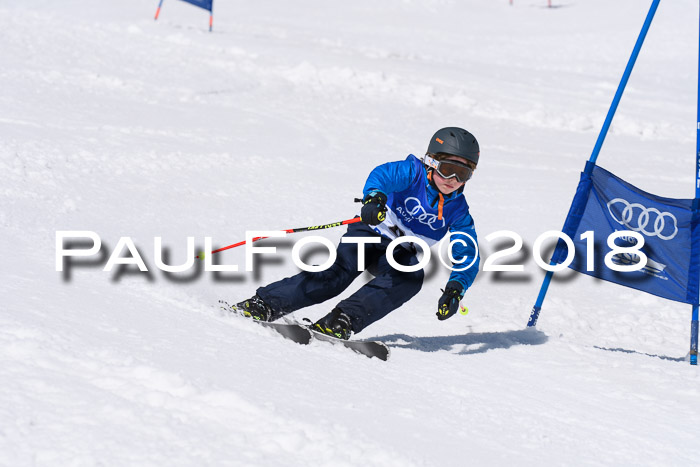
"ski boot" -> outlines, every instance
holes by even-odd
[[[267,304],[257,294],[254,296],[246,300],[236,304],[235,307],[243,313],[247,317],[260,321],[271,321],[274,310]]]
[[[341,339],[348,340],[352,333],[352,325],[351,318],[336,307],[328,314],[313,324],[311,328],[315,331]]]

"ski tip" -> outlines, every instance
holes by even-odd
[[[343,346],[359,354],[361,354],[369,358],[376,358],[383,361],[387,361],[390,355],[390,349],[386,344],[380,341],[362,340],[343,340],[336,337],[321,333],[309,327],[315,339],[322,341],[328,342],[334,345],[338,345]]]

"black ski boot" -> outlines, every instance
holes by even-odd
[[[251,298],[235,305],[237,309],[243,312],[244,316],[252,318],[259,321],[270,321],[274,311],[270,306],[263,301],[261,297],[256,295]]]
[[[351,318],[336,307],[328,314],[313,324],[312,329],[318,332],[345,340],[349,339],[352,333],[352,325]]]

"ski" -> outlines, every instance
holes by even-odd
[[[346,340],[337,338],[311,329],[311,333],[316,340],[328,342],[334,345],[340,345],[366,356],[370,358],[375,357],[386,362],[390,355],[390,350],[388,346],[382,342],[369,340]]]
[[[254,320],[246,317],[248,319],[264,327],[266,327],[275,331],[284,337],[299,344],[309,344],[312,339],[328,342],[334,345],[340,345],[366,356],[370,358],[375,357],[384,361],[388,360],[390,354],[390,350],[383,342],[367,340],[345,340],[315,331],[308,325],[294,322],[286,323],[271,322]],[[219,301],[222,310],[244,317],[243,311],[236,307],[220,299]]]
[[[303,344],[304,345],[309,344],[312,339],[312,334],[308,328],[300,324],[288,323],[283,323],[269,322],[253,320],[255,322],[266,328],[272,329],[284,337],[299,344]]]
[[[308,327],[300,324],[292,323],[282,323],[261,321],[250,318],[244,316],[243,312],[234,305],[231,305],[220,299],[221,309],[238,315],[269,329],[271,329],[283,336],[284,338],[303,345],[309,344],[312,339],[312,333]]]

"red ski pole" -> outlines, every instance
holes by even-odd
[[[359,216],[355,218],[341,221],[323,225],[297,228],[282,230],[287,233],[293,233],[307,231],[326,229],[359,222],[362,220]],[[213,254],[233,248],[243,245],[247,242],[245,240],[237,243],[224,247],[218,249],[211,252]],[[269,237],[256,237],[252,239],[252,242],[264,239]],[[204,259],[204,252],[200,255],[196,256],[197,259]]]

